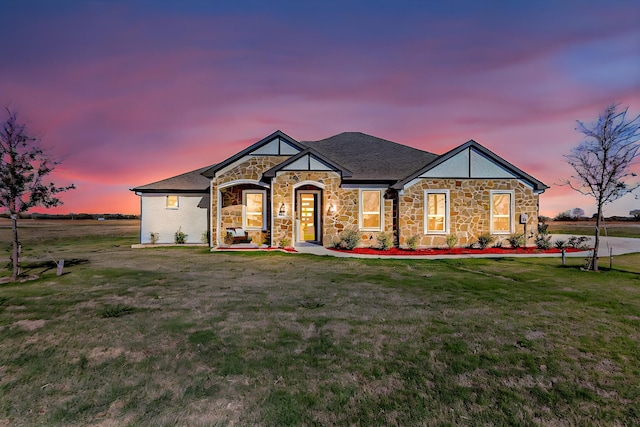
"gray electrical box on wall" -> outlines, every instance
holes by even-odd
[[[525,213],[520,215],[520,224],[526,224],[528,221],[528,214]]]

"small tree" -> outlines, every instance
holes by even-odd
[[[49,159],[40,147],[36,139],[27,135],[26,130],[26,125],[17,123],[17,114],[7,108],[8,118],[0,124],[0,207],[8,210],[12,221],[13,247],[11,258],[13,268],[11,280],[15,281],[20,273],[20,248],[17,222],[20,214],[36,206],[53,207],[62,203],[55,195],[60,192],[75,188],[73,185],[62,187],[56,187],[53,183],[45,182],[45,177],[52,172],[58,163]]]
[[[640,209],[634,209],[636,210],[631,210],[628,214],[636,220],[640,220]]]
[[[571,216],[575,219],[579,219],[585,216],[585,211],[582,209],[578,207],[571,209]]]
[[[599,266],[597,261],[600,238],[600,229],[604,206],[633,191],[640,185],[639,183],[626,183],[628,177],[636,175],[629,170],[638,153],[640,134],[640,115],[629,121],[626,117],[628,108],[618,112],[618,104],[612,104],[603,111],[595,123],[587,125],[579,121],[577,129],[584,134],[585,138],[578,146],[572,149],[571,154],[565,156],[569,165],[573,168],[576,174],[563,183],[581,193],[595,198],[597,208],[596,219],[594,251],[588,268],[597,271]]]

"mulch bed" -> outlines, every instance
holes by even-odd
[[[478,249],[460,248],[456,247],[451,249],[445,248],[441,248],[419,249],[413,250],[397,248],[390,248],[386,250],[371,248],[356,248],[352,250],[328,248],[333,251],[369,255],[395,256],[402,255],[412,256],[419,255],[456,255],[479,254],[496,254],[508,256],[508,255],[545,254],[560,254],[562,250],[554,248],[544,250],[535,247],[519,248],[494,248]],[[583,249],[571,248],[566,248],[564,252],[580,252],[584,251]]]

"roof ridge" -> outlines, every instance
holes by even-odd
[[[373,139],[387,143],[396,145],[401,147],[404,149],[410,149],[419,152],[439,156],[439,154],[424,150],[404,144],[394,141],[379,137],[359,131],[345,131],[329,137],[323,139],[310,141],[298,141],[308,146],[312,146],[316,143],[321,143],[332,139],[336,139],[341,136],[352,135],[360,135],[370,139]]]

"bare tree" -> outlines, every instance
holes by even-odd
[[[52,172],[58,163],[49,159],[40,147],[36,139],[27,135],[26,125],[18,123],[16,113],[7,108],[8,118],[0,124],[0,208],[7,208],[12,221],[13,247],[11,258],[13,268],[11,280],[15,281],[20,273],[20,245],[18,237],[18,219],[20,214],[35,206],[52,207],[63,203],[54,195],[75,188],[73,184],[65,187],[58,187],[49,182],[45,182],[46,176]]]
[[[583,217],[584,217],[585,213],[584,210],[578,207],[571,209],[571,216],[575,219],[579,219]]]
[[[603,111],[595,123],[588,124],[578,121],[577,130],[584,134],[584,139],[579,145],[572,149],[571,154],[565,156],[569,165],[573,167],[575,175],[563,182],[580,193],[591,196],[595,199],[597,208],[596,219],[594,251],[590,262],[589,269],[598,271],[598,252],[600,240],[600,229],[604,206],[637,189],[640,183],[629,183],[625,181],[630,177],[637,175],[629,170],[638,154],[640,134],[640,115],[629,121],[626,116],[629,107],[619,112],[617,104],[612,104]]]

